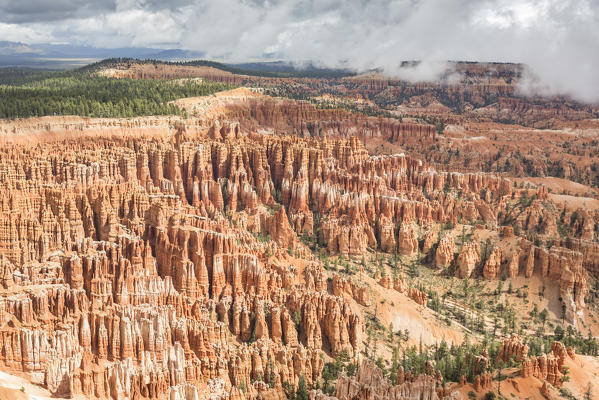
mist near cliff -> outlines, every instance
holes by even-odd
[[[588,102],[599,102],[599,1],[595,0],[318,0],[222,0],[216,1],[178,0],[167,2],[156,0],[100,0],[93,3],[81,0],[36,0],[20,3],[9,0],[0,0],[0,37],[9,40],[31,43],[47,41],[108,47],[145,46],[168,48],[178,47],[205,52],[207,58],[223,58],[234,62],[267,58],[291,60],[300,64],[309,60],[321,66],[350,68],[360,71],[381,67],[386,74],[410,80],[433,80],[446,70],[444,60],[519,62],[527,64],[539,79],[525,79],[522,89],[529,93],[552,95],[563,94]],[[401,60],[423,60],[418,67],[400,69]]]

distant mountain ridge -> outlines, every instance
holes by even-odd
[[[63,44],[29,44],[18,42],[0,41],[0,67],[24,67],[54,69],[64,69],[77,67],[108,58],[118,58],[127,57],[168,61],[197,59],[203,57],[205,53],[178,49],[164,49],[137,47],[110,48],[99,48],[87,46],[78,46]]]

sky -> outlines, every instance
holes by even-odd
[[[94,0],[0,0],[0,40],[28,43],[60,43],[101,47],[138,47],[177,48],[204,52],[207,58],[242,61],[266,58],[283,59],[299,63],[310,61],[325,67],[347,67],[359,70],[382,67],[388,75],[396,73],[402,60],[423,60],[423,67],[413,72],[411,79],[434,79],[446,60],[521,62],[529,65],[539,79],[533,88],[549,94],[566,94],[585,101],[599,101],[599,0],[213,0]]]

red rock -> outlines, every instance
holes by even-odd
[[[422,306],[426,307],[427,297],[426,293],[423,292],[413,287],[410,289],[408,294],[410,298],[411,298],[417,303]]]
[[[500,350],[497,359],[507,363],[510,359],[514,358],[516,361],[520,362],[526,359],[528,354],[529,349],[528,345],[524,344],[521,337],[516,334],[512,334],[511,337],[507,338],[502,341]]]
[[[480,250],[478,244],[475,242],[468,242],[464,244],[462,249],[458,257],[457,262],[458,267],[457,272],[458,277],[463,278],[469,278],[472,274],[480,260]]]
[[[537,357],[532,357],[525,360],[522,365],[521,376],[526,377],[533,376],[544,381],[548,382],[556,388],[560,388],[563,384],[562,377],[562,368],[564,364],[567,352],[563,344],[559,342],[554,342],[550,352]]]
[[[439,234],[433,230],[429,230],[425,235],[423,242],[423,246],[422,251],[424,254],[428,254],[429,252],[433,247],[436,243],[439,237]]]
[[[414,225],[410,224],[403,224],[399,232],[397,241],[398,251],[400,255],[406,255],[410,256],[418,252],[418,246],[417,229]]]
[[[385,399],[398,400],[408,398],[426,399],[449,398],[449,396],[438,397],[437,390],[437,384],[435,377],[426,375],[419,375],[413,378],[409,378],[402,373],[398,374],[398,380],[395,386],[388,379],[384,378],[382,372],[375,364],[368,360],[364,359],[360,365],[356,377],[352,378],[341,375],[338,380],[335,390],[334,396],[339,400],[360,399],[366,400],[375,399]]]
[[[502,261],[503,261],[503,253],[500,247],[495,247],[491,253],[490,253],[489,257],[486,262],[483,269],[483,276],[487,279],[492,279],[496,278],[500,274]]]
[[[353,298],[357,302],[362,305],[368,307],[370,304],[370,297],[365,287],[356,285],[353,280],[349,280],[342,278],[339,274],[334,274],[332,280],[332,289],[333,293],[337,296],[341,296],[349,299]]]
[[[519,253],[516,249],[512,254],[508,263],[507,268],[507,277],[512,278],[518,276],[519,270]]]
[[[473,385],[474,391],[478,392],[482,392],[490,389],[492,385],[492,378],[491,374],[487,372],[483,374],[475,376],[474,379]]]
[[[284,100],[257,100],[250,96],[203,118],[153,117],[122,120],[61,117],[55,126],[49,119],[0,122],[2,137],[17,142],[0,144],[0,284],[6,295],[1,305],[0,360],[3,369],[28,376],[57,395],[106,398],[194,398],[198,395],[244,398],[282,398],[282,382],[296,383],[303,375],[310,386],[320,380],[324,351],[360,356],[364,330],[360,308],[371,304],[366,286],[326,271],[301,242],[321,244],[329,253],[361,258],[365,252],[379,250],[412,256],[418,253],[418,232],[426,230],[422,251],[428,254],[437,239],[436,229],[447,223],[487,226],[492,236],[498,220],[525,192],[508,180],[484,173],[441,172],[411,155],[369,156],[363,141],[373,138],[426,149],[435,145],[436,133],[432,126],[333,110],[320,110],[307,103]],[[556,240],[550,251],[533,245],[504,228],[510,246],[507,275],[519,275],[521,251],[523,274],[558,283],[571,322],[583,315],[588,273],[599,273],[599,246],[592,241],[597,213],[581,210],[580,219],[572,222],[570,240],[556,238],[559,215],[543,204],[551,199],[541,187],[535,200],[512,223],[525,233],[537,232],[543,241]],[[341,397],[401,399],[447,397],[451,394],[437,386],[438,375],[431,364],[426,367],[431,376],[404,374],[394,387],[374,367],[366,365],[356,378],[341,377],[336,390]],[[549,355],[523,361],[522,374],[559,383],[563,359],[573,354],[556,345]],[[480,266],[479,237],[464,245],[457,260],[458,276],[471,277]],[[455,242],[447,233],[435,251],[435,264],[443,269],[455,262]],[[406,293],[420,304],[426,305],[426,296],[400,279],[380,278],[382,286]],[[507,341],[500,357],[526,357],[525,346]],[[486,386],[485,357],[476,360],[481,388]],[[387,84],[360,80],[356,84],[400,90]],[[214,72],[222,81],[240,82],[238,77]],[[496,278],[502,260],[486,268]],[[257,134],[257,127],[268,129],[275,134]],[[15,128],[15,135],[3,129],[7,123]],[[143,76],[159,73],[142,70]],[[272,379],[272,389],[263,379]],[[299,135],[277,135],[295,131]]]
[[[453,262],[455,249],[455,244],[453,238],[450,234],[446,234],[441,240],[438,245],[435,257],[435,263],[438,268],[448,268],[451,264]]]
[[[515,236],[513,226],[504,226],[503,229],[503,237],[506,238],[510,238]]]

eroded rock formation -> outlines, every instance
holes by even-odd
[[[490,254],[484,266],[483,271],[483,276],[487,279],[494,279],[500,274],[503,257],[503,253],[500,247],[496,247]]]
[[[520,362],[526,359],[528,355],[529,347],[525,344],[520,336],[516,334],[512,334],[509,338],[504,339],[501,344],[500,351],[497,357],[497,359],[507,363],[512,359],[516,361]]]
[[[454,260],[455,244],[453,238],[450,234],[446,234],[440,241],[436,251],[435,258],[435,263],[438,268],[448,268]]]
[[[211,118],[72,121],[66,117],[57,128],[36,122],[30,139],[4,140],[0,146],[0,366],[28,376],[58,395],[82,395],[87,397],[191,399],[200,391],[231,399],[282,396],[283,383],[297,384],[301,376],[310,384],[319,379],[324,362],[321,353],[358,355],[363,345],[363,321],[351,300],[368,307],[372,299],[364,285],[326,270],[304,243],[315,244],[326,253],[360,259],[367,252],[383,250],[414,261],[419,251],[419,232],[426,232],[422,246],[439,268],[454,268],[459,277],[537,276],[557,282],[571,322],[583,316],[584,298],[588,290],[587,271],[598,274],[597,244],[593,242],[595,214],[582,212],[570,224],[580,237],[557,243],[548,250],[506,230],[510,251],[496,246],[483,266],[480,243],[474,239],[454,241],[456,223],[498,230],[498,220],[519,202],[526,204],[512,223],[521,230],[538,232],[550,239],[557,231],[558,215],[544,206],[549,200],[545,189],[538,189],[530,203],[521,202],[528,190],[517,188],[509,179],[482,173],[441,172],[419,159],[402,153],[370,156],[361,140],[376,138],[390,142],[433,144],[437,136],[432,126],[316,108],[306,103],[249,99],[249,105],[242,102],[227,105],[225,115],[239,120]],[[436,377],[402,375],[396,386],[384,379],[377,367],[363,363],[356,379],[341,377],[336,394],[337,398],[383,399],[444,398]],[[557,348],[544,358],[525,361],[526,373],[556,382],[564,352]],[[378,275],[381,286],[403,292],[419,304],[426,305],[426,294],[397,278]],[[513,337],[502,345],[501,359],[526,358],[525,348]],[[483,389],[488,383],[482,367],[478,385]],[[272,134],[255,133],[263,124]]]
[[[571,356],[561,342],[554,342],[549,353],[536,357],[532,357],[525,360],[522,365],[521,376],[526,378],[531,376],[547,382],[559,389],[563,385],[562,377],[564,373],[563,367],[565,362],[566,357],[574,358],[573,351]]]
[[[457,268],[456,272],[458,277],[463,278],[469,278],[473,273],[477,267],[480,261],[480,248],[477,242],[468,242],[463,245],[459,255],[457,259]]]
[[[301,375],[309,384],[317,379],[323,366],[322,351],[357,353],[362,346],[362,321],[343,298],[328,292],[322,264],[309,260],[295,268],[291,253],[305,254],[283,206],[275,210],[271,194],[277,186],[297,212],[310,213],[302,205],[301,191],[285,192],[284,179],[295,174],[293,158],[302,154],[303,145],[292,151],[294,140],[237,137],[235,145],[225,135],[216,140],[203,135],[176,132],[174,141],[156,139],[143,143],[126,138],[101,141],[73,140],[67,143],[49,143],[44,147],[10,146],[2,149],[0,173],[3,177],[0,199],[0,275],[2,290],[0,343],[2,368],[25,373],[55,394],[107,398],[193,398],[200,387],[228,398],[255,398],[268,391],[282,393],[283,382],[296,384]],[[368,294],[356,286],[341,284],[341,290],[367,305]],[[278,164],[276,152],[285,153],[288,163]],[[20,163],[27,153],[28,164]]]
[[[356,378],[350,378],[343,375],[339,378],[334,395],[336,399],[341,400],[359,399],[364,400],[378,400],[389,399],[394,400],[427,399],[431,400],[449,398],[449,395],[444,391],[436,377],[427,375],[419,375],[406,380],[402,378],[403,382],[393,385],[388,379],[384,378],[382,372],[375,364],[367,360],[361,362]]]

